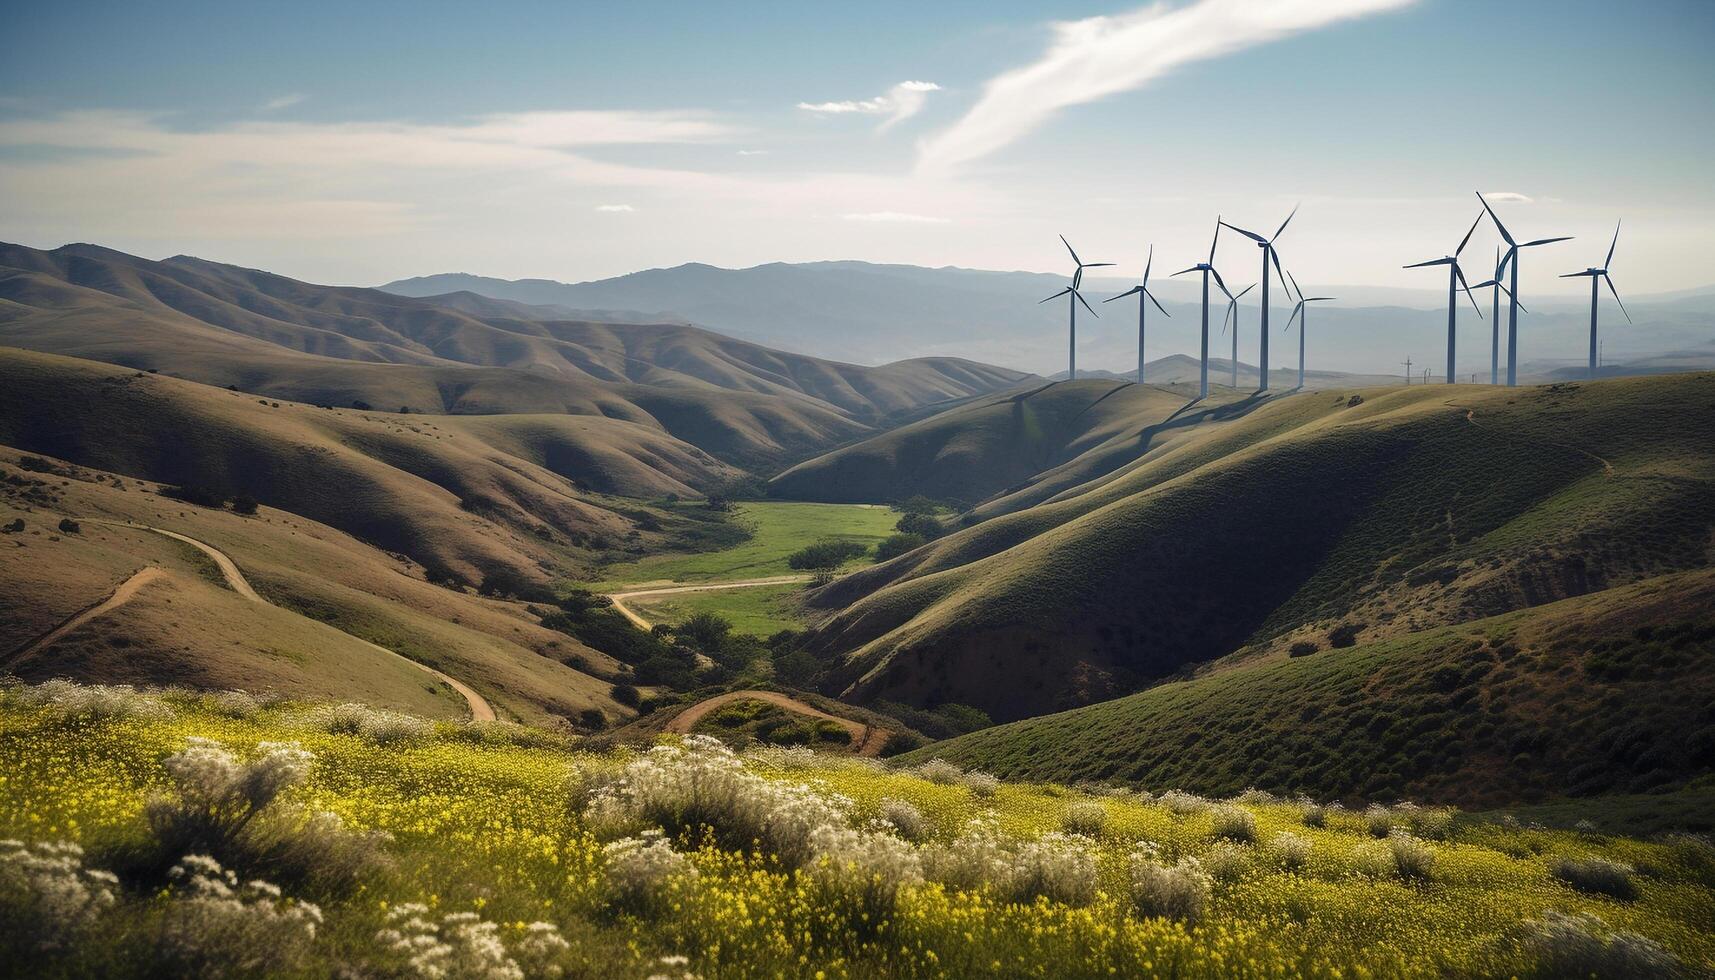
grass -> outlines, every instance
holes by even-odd
[[[912,752],[905,759],[945,758],[1011,778],[1124,781],[1153,789],[1180,788],[1225,795],[1249,787],[1352,800],[1408,798],[1473,806],[1544,802],[1569,794],[1639,793],[1681,785],[1715,767],[1715,571],[1670,576],[1499,617],[1296,658],[1278,654],[1111,701],[974,732]]]
[[[365,871],[355,890],[331,891],[313,882],[291,886],[284,901],[320,904],[323,920],[292,975],[389,974],[399,968],[377,939],[392,908],[422,902],[425,919],[466,912],[492,923],[506,950],[519,951],[530,922],[548,922],[570,941],[555,962],[571,977],[641,976],[666,971],[662,957],[685,956],[677,971],[712,977],[1183,976],[1255,975],[1500,976],[1531,974],[1551,952],[1517,940],[1550,912],[1600,917],[1588,925],[1603,941],[1612,929],[1641,934],[1697,974],[1715,968],[1715,871],[1707,847],[1466,822],[1447,840],[1423,844],[1434,856],[1426,878],[1403,878],[1371,853],[1376,846],[1353,813],[1333,813],[1323,828],[1304,827],[1298,807],[1255,800],[1232,803],[1253,816],[1259,842],[1288,830],[1309,844],[1303,868],[1290,871],[1212,836],[1212,816],[1132,796],[1093,797],[1058,785],[1005,783],[992,797],[855,762],[762,755],[745,763],[749,773],[847,797],[845,821],[857,831],[891,799],[908,803],[922,813],[928,843],[873,851],[898,890],[840,891],[837,866],[786,867],[769,858],[724,850],[692,832],[671,842],[697,874],[664,886],[661,902],[613,905],[619,897],[598,832],[568,795],[569,777],[614,772],[624,758],[575,749],[528,733],[441,724],[427,742],[386,747],[300,723],[306,705],[282,704],[245,718],[216,713],[200,700],[172,697],[173,718],[70,718],[0,697],[0,838],[82,843],[90,865],[105,867],[148,837],[141,814],[147,795],[168,787],[162,760],[194,735],[217,739],[248,758],[262,741],[296,740],[314,755],[306,780],[278,803],[334,811],[351,831],[386,830],[383,866]],[[53,958],[10,932],[14,967],[34,976],[145,974],[164,935],[219,954],[232,939],[217,928],[186,936],[170,915],[180,898],[154,880],[133,876],[65,958]],[[973,817],[991,821],[1002,867],[1030,865],[1044,890],[1089,904],[1020,900],[1009,887],[966,889],[910,881],[902,865],[951,844]],[[1130,896],[1133,863],[1214,858],[1238,868],[1213,884],[1192,926],[1135,911]],[[1551,875],[1555,861],[1593,858],[1645,868],[1630,902],[1579,891]],[[1050,837],[1073,806],[1100,808],[1106,815],[1102,838],[1066,847]],[[21,922],[30,908],[8,884],[1,921]]]
[[[824,537],[852,541],[872,547],[892,532],[899,515],[885,507],[860,505],[775,502],[743,502],[734,506],[734,519],[752,530],[751,536],[741,544],[716,551],[687,555],[665,555],[604,567],[601,580],[590,587],[611,592],[623,585],[651,582],[707,583],[798,574],[786,564],[788,555]]]
[[[1715,425],[1715,373],[1520,389],[1373,389],[1356,406],[1328,391],[1281,398],[1152,452],[1110,474],[1014,513],[998,513],[894,561],[847,576],[810,599],[835,614],[818,633],[818,652],[846,660],[829,684],[852,699],[969,703],[1004,721],[1119,696],[1238,651],[1265,656],[1345,623],[1364,624],[1363,639],[1399,636],[1707,565],[1709,536],[1715,532],[1715,458],[1707,452],[1707,434]]]
[[[805,583],[782,584],[705,592],[679,593],[646,600],[627,600],[628,604],[651,623],[679,624],[700,613],[709,612],[722,616],[732,624],[734,631],[765,638],[779,631],[803,629],[806,623],[800,602],[805,588]]]

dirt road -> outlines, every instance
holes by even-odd
[[[77,613],[47,633],[28,644],[14,655],[14,659],[20,659],[56,642],[91,620],[127,603],[145,586],[165,573],[158,566],[146,566],[127,578],[105,599]]]
[[[684,585],[635,590],[608,594],[615,608],[633,624],[646,631],[652,628],[652,624],[627,605],[624,600],[682,593],[798,583],[809,581],[812,576],[804,575],[780,576],[696,585]]]
[[[211,545],[178,532],[130,522],[85,518],[86,523],[150,531],[191,545],[214,561],[228,586],[245,599],[262,604],[273,605],[257,593],[231,558]],[[74,617],[28,647],[24,655],[57,640],[85,622],[126,602],[147,582],[164,573],[159,567],[149,566],[139,571],[119,587],[109,599]],[[374,650],[403,661],[437,678],[465,699],[472,721],[491,721],[497,719],[494,710],[484,697],[464,683],[439,670],[420,663],[394,651],[348,633],[353,639]]]
[[[787,710],[836,723],[849,732],[857,755],[871,757],[878,755],[891,733],[887,730],[830,714],[807,703],[778,692],[758,690],[743,690],[718,695],[693,704],[668,722],[666,731],[682,734],[689,733],[701,719],[724,705],[743,700],[757,700],[773,704]]]

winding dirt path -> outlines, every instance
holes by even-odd
[[[191,545],[213,560],[221,572],[226,583],[233,591],[250,601],[266,605],[273,605],[255,591],[235,562],[223,552],[206,543],[178,532],[131,522],[96,519],[84,519],[88,523],[150,531]],[[150,565],[137,573],[120,586],[108,600],[78,615],[26,649],[24,655],[54,641],[90,619],[125,603],[144,585],[163,571]],[[489,702],[471,687],[441,671],[416,661],[397,652],[346,632],[351,638],[371,649],[398,659],[437,678],[464,698],[473,721],[494,721],[497,716]]]
[[[741,690],[714,696],[692,705],[667,722],[666,730],[678,734],[688,734],[696,724],[714,710],[736,701],[757,700],[776,705],[787,710],[836,723],[848,732],[859,756],[872,757],[877,756],[891,735],[890,731],[831,714],[802,701],[777,692],[760,690]]]
[[[151,565],[141,569],[122,582],[107,598],[82,610],[45,634],[32,641],[12,655],[11,659],[18,660],[58,641],[89,621],[127,603],[144,587],[165,573],[160,567]]]
[[[1534,440],[1508,433],[1501,434],[1516,441],[1528,444],[1543,445],[1579,453],[1599,463],[1603,468],[1605,478],[1612,478],[1615,474],[1615,467],[1606,459],[1596,454],[1577,446],[1542,440]],[[1472,425],[1493,432],[1497,431],[1476,421],[1474,409],[1451,402],[1446,402],[1451,407],[1464,409],[1466,421]]]
[[[654,625],[625,604],[624,600],[683,593],[787,584],[810,581],[810,575],[787,575],[762,578],[694,585],[673,586],[627,591],[607,594],[615,609],[640,629],[647,631]]]

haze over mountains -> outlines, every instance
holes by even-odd
[[[686,320],[730,335],[826,357],[870,364],[909,356],[948,355],[1013,366],[1047,376],[1065,369],[1065,306],[1037,302],[1066,284],[1061,275],[834,261],[766,264],[741,270],[694,263],[584,283],[498,279],[462,274],[433,275],[388,283],[380,289],[418,298],[465,292],[549,308],[535,316],[567,316],[578,310],[631,311],[625,318]],[[1303,282],[1306,291],[1340,297],[1312,311],[1307,358],[1312,369],[1399,376],[1406,356],[1440,374],[1445,355],[1446,292]],[[1636,325],[1629,325],[1609,300],[1603,309],[1606,364],[1639,361],[1639,371],[1715,366],[1715,287],[1626,299]],[[1583,367],[1588,333],[1588,295],[1578,283],[1552,295],[1526,295],[1520,320],[1521,372],[1542,378],[1562,367]],[[1085,289],[1100,319],[1080,313],[1080,365],[1126,373],[1135,365],[1136,309],[1132,298],[1105,305],[1099,301],[1129,288],[1136,280],[1090,276]],[[1198,351],[1199,285],[1167,276],[1178,268],[1158,250],[1150,281],[1172,318],[1150,311],[1150,358]],[[1461,297],[1460,375],[1489,370],[1490,328]],[[1258,292],[1241,301],[1240,361],[1256,363]],[[1271,340],[1272,366],[1297,368],[1296,332]],[[1236,293],[1258,273],[1248,258],[1221,265],[1228,284]],[[1293,308],[1278,284],[1271,296],[1271,320],[1284,326]],[[1218,337],[1226,302],[1216,294],[1211,305],[1211,334]],[[1211,341],[1214,354],[1227,352],[1226,341]],[[1483,317],[1490,313],[1486,295],[1478,295]]]

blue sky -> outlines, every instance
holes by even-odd
[[[1522,235],[1576,234],[1524,266],[1533,284],[1598,261],[1617,217],[1627,220],[1615,277],[1632,293],[1707,285],[1714,236],[1715,4],[1697,1],[1620,5],[1576,2],[1482,3],[1463,0],[1176,0],[1170,3],[562,4],[52,4],[9,10],[0,57],[0,237],[46,246],[87,239],[154,256],[190,252],[321,281],[370,283],[443,270],[580,280],[691,260],[730,266],[829,258],[1059,270],[1058,231],[1090,255],[1137,265],[1149,241],[1166,264],[1193,262],[1218,211],[1241,224],[1274,226],[1298,200],[1305,205],[1281,249],[1301,281],[1435,287],[1431,274],[1397,267],[1450,250],[1477,211],[1472,189],[1499,192],[1503,217]],[[1486,227],[1472,246],[1493,253]]]

